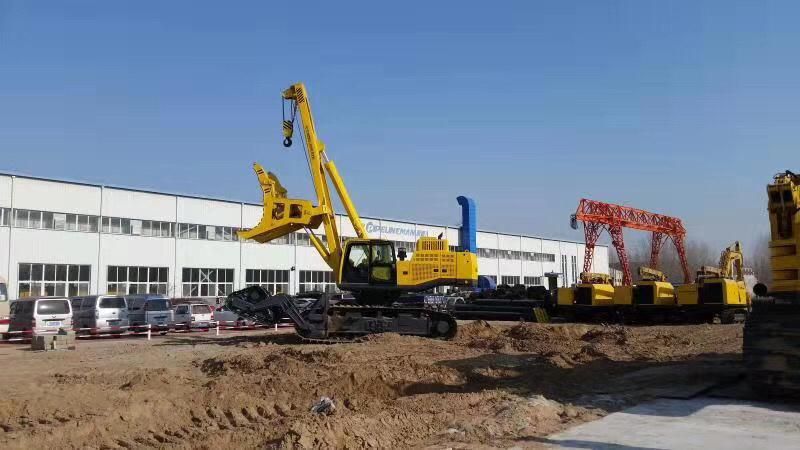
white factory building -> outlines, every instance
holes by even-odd
[[[331,290],[335,288],[332,273],[311,245],[304,232],[267,244],[238,241],[235,230],[255,226],[261,218],[261,205],[218,199],[0,173],[0,277],[8,279],[9,298],[33,295],[73,295],[103,293],[163,293],[174,297],[219,296],[252,284],[261,284],[275,292],[299,293],[310,290]],[[544,273],[553,272],[561,274],[558,285],[573,284],[581,271],[584,248],[582,243],[500,232],[478,231],[479,274],[494,277],[499,284],[547,285]],[[364,217],[363,221],[370,236],[396,241],[409,250],[418,236],[438,236],[442,232],[452,245],[458,245],[458,227]],[[608,247],[597,246],[593,272],[609,273]],[[340,216],[340,229],[344,237],[356,236],[348,219]]]

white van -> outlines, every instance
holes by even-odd
[[[165,335],[174,322],[170,299],[162,295],[148,294],[140,294],[138,295],[129,295],[124,297],[127,304],[129,324],[132,328],[137,327],[145,328],[150,323],[152,331],[158,331]]]
[[[216,322],[214,316],[213,308],[206,303],[189,303],[187,304],[180,304],[175,307],[174,314],[174,320],[177,327],[181,327],[186,329],[195,328],[209,328],[216,327]]]
[[[56,334],[60,329],[69,330],[73,329],[72,312],[70,301],[63,297],[35,297],[15,300],[10,303],[10,316],[9,333],[27,331],[36,334]]]
[[[82,332],[91,334],[109,332],[120,333],[125,331],[129,324],[127,304],[125,300],[122,296],[100,295],[93,295],[95,296],[74,297],[70,299],[73,311],[73,321],[75,328]]]

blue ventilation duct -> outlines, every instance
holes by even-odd
[[[496,282],[491,278],[487,276],[479,275],[477,287],[478,287],[479,291],[492,291],[496,290]]]
[[[462,224],[459,230],[459,246],[462,251],[468,251],[472,253],[477,253],[477,245],[476,241],[477,227],[477,215],[475,203],[473,199],[463,196],[458,196],[457,200],[462,209]]]

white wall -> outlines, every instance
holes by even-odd
[[[11,207],[12,178],[10,176],[0,175],[0,207],[4,207],[7,208]]]
[[[100,187],[39,180],[17,177],[14,180],[14,208],[39,210],[57,212],[66,212],[79,214],[100,215]]]
[[[542,277],[544,272],[543,269],[543,263],[539,261],[527,261],[523,260],[521,264],[522,268],[522,276]],[[521,237],[521,249],[523,252],[536,253],[542,253],[542,239],[526,237]],[[542,280],[543,285],[546,285],[546,280]],[[524,283],[524,277],[520,280]]]
[[[171,288],[180,296],[183,267],[235,269],[236,289],[245,286],[245,269],[269,269],[290,270],[290,287],[296,291],[299,270],[330,270],[313,247],[275,244],[263,244],[136,236],[0,227],[0,275],[9,279],[10,295],[17,295],[17,268],[19,263],[48,263],[87,264],[92,266],[91,292],[104,292],[106,285],[106,269],[108,265],[130,266],[169,267]],[[14,208],[48,211],[246,228],[255,226],[261,218],[261,207],[231,202],[190,198],[120,189],[76,184],[16,177],[14,181]],[[556,254],[555,263],[491,258],[478,258],[480,275],[513,276],[541,276],[547,272],[561,272],[560,258],[562,254],[568,256],[567,278],[572,281],[570,256],[577,256],[578,272],[582,269],[583,244],[480,231],[476,234],[478,247],[505,250]],[[364,223],[372,223],[372,237],[411,242],[421,235],[435,237],[444,232],[451,245],[458,245],[458,228],[365,218]],[[0,174],[0,207],[11,207],[11,177]],[[608,272],[608,247],[598,246],[595,251],[594,271]],[[337,216],[342,236],[354,237],[355,233],[347,217]]]
[[[176,196],[155,194],[110,188],[103,188],[103,216],[176,222]]]
[[[36,230],[13,228],[12,233],[12,245],[10,249],[10,269],[8,274],[9,284],[9,295],[15,299],[17,295],[17,281],[19,263],[51,263],[55,264],[92,265],[92,271],[90,289],[93,293],[98,291],[98,248],[99,234],[95,233]]]
[[[104,292],[107,285],[107,266],[115,266],[168,267],[170,288],[175,287],[175,238],[161,238],[105,234],[100,234],[100,246],[99,259],[94,263],[98,268],[98,292]]]
[[[237,203],[181,197],[177,198],[177,221],[183,223],[211,225],[235,227],[241,227],[242,215],[241,209],[242,205]]]

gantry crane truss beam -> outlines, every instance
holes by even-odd
[[[660,251],[668,237],[673,241],[681,263],[685,283],[691,283],[684,244],[686,232],[680,219],[629,207],[586,199],[581,199],[573,220],[583,222],[586,243],[583,272],[591,272],[594,251],[598,238],[604,229],[608,231],[619,258],[623,273],[623,285],[632,285],[632,277],[626,250],[624,245],[623,228],[652,232],[651,244],[650,267],[657,269]]]

